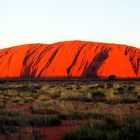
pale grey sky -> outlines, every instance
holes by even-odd
[[[30,43],[51,43],[60,41],[71,40],[83,40],[115,43],[126,44],[135,46],[140,48],[140,0],[0,0],[0,48],[9,47],[15,45]]]

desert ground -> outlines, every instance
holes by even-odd
[[[10,80],[8,79],[2,79],[0,82],[0,140],[86,140],[135,140],[133,139],[140,140],[140,80],[129,79],[129,80],[108,80],[75,79],[51,79],[47,80],[43,79],[32,80],[14,79]]]

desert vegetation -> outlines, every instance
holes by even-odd
[[[50,127],[52,129],[57,128],[58,134],[59,136],[59,131],[62,131],[60,137],[55,137],[56,139],[71,140],[71,139],[78,140],[90,139],[109,140],[126,140],[140,139],[140,86],[138,81],[118,81],[109,79],[108,81],[90,81],[90,80],[78,82],[74,81],[60,82],[62,81],[42,81],[38,82],[34,81],[16,82],[8,82],[0,83],[0,139],[3,140],[7,139],[24,140],[45,139],[49,138]],[[64,127],[64,130],[58,129]]]

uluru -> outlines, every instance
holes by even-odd
[[[89,77],[93,78],[98,77],[107,77],[111,75],[114,75],[120,78],[136,78],[140,77],[140,49],[130,46],[124,45],[95,42],[79,41],[66,41],[50,44],[28,44],[24,45],[16,46],[10,48],[0,49],[0,78],[29,78],[27,77],[36,78],[49,77],[53,78],[66,77],[82,77],[86,78]]]

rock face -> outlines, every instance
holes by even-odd
[[[67,41],[51,44],[32,44],[24,45],[3,49],[0,50],[0,78],[31,77],[54,77],[52,78],[59,77],[107,77],[110,75],[115,75],[121,78],[131,78],[140,77],[140,49],[130,46],[113,44],[101,43],[92,42],[76,41]]]

